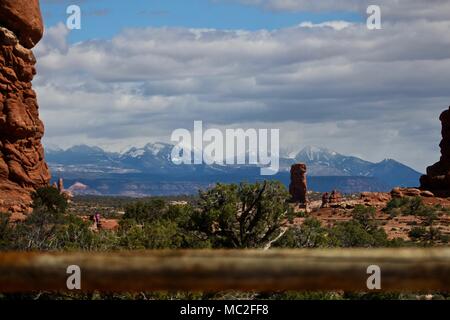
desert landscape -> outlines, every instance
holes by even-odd
[[[124,152],[108,152],[100,148],[81,146],[44,152],[44,126],[39,114],[38,97],[31,83],[36,75],[36,59],[32,51],[44,35],[44,25],[38,0],[1,0],[0,5],[0,251],[37,252],[112,252],[116,251],[202,249],[256,249],[260,250],[293,249],[398,248],[447,248],[450,240],[450,108],[443,111],[440,117],[442,138],[440,160],[427,168],[425,175],[394,160],[371,162],[319,148],[307,147],[292,156],[280,156],[281,172],[269,177],[260,176],[258,165],[229,165],[175,166],[168,160],[172,145],[162,143],[150,144],[141,149],[133,147]],[[223,293],[212,294],[170,293],[160,295],[156,293],[121,295],[114,298],[129,299],[170,299],[187,298],[212,299],[231,298],[276,299],[307,298],[309,294],[291,293]],[[442,292],[397,294],[393,298],[433,299],[449,299],[448,293]],[[364,295],[337,291],[315,296],[324,299],[345,299],[360,298]],[[46,292],[31,297],[59,298],[58,294]],[[75,294],[67,298],[89,299],[95,296]],[[97,298],[108,299],[109,295],[96,292]],[[0,293],[0,299],[8,299],[9,295]]]

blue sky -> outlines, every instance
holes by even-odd
[[[196,0],[151,0],[147,1],[139,0],[116,1],[96,0],[72,1],[44,0],[41,5],[46,27],[50,27],[61,22],[65,22],[67,18],[66,9],[69,4],[78,4],[82,11],[82,29],[71,32],[70,37],[70,42],[75,42],[92,39],[109,39],[125,28],[160,27],[205,28],[222,29],[237,29],[252,30],[267,29],[271,30],[294,26],[306,21],[317,23],[335,20],[343,20],[353,22],[362,21],[363,17],[358,13],[349,11],[329,12],[297,12],[268,10],[261,7],[242,4],[232,1]]]

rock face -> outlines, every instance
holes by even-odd
[[[22,46],[29,49],[33,48],[38,43],[42,37],[44,28],[39,4],[39,0],[0,0],[0,26],[4,27],[12,31],[18,38]]]
[[[442,124],[442,140],[440,144],[441,152],[441,157],[439,162],[427,168],[427,174],[421,177],[420,181],[421,185],[419,189],[431,191],[435,195],[439,197],[450,197],[450,106],[449,109],[443,112],[440,117],[440,120]]]
[[[360,196],[360,200],[358,204],[380,208],[384,208],[388,202],[392,199],[392,197],[390,193],[370,192],[362,192]]]
[[[41,141],[44,131],[43,123],[39,120],[38,107],[35,93],[32,89],[31,82],[35,74],[35,57],[30,49],[41,39],[43,30],[38,0],[0,0],[0,7],[0,212],[27,212],[31,199],[30,193],[40,187],[48,185],[50,178],[48,168],[44,160],[44,152]]]
[[[307,184],[306,175],[307,169],[305,164],[294,164],[291,168],[291,182],[289,187],[289,191],[291,195],[293,202],[303,204],[307,204]]]

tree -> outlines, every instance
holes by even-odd
[[[139,201],[135,203],[128,205],[125,209],[125,213],[123,219],[132,219],[139,223],[151,222],[160,219],[165,213],[167,209],[167,203],[162,199],[152,199],[146,202]]]
[[[163,199],[152,199],[146,202],[139,201],[126,207],[126,212],[120,224],[119,237],[119,246],[128,249],[132,249],[199,248],[209,248],[210,244],[204,235],[192,228],[192,221],[193,209],[191,205],[168,205]]]
[[[279,239],[287,229],[286,224],[293,215],[293,211],[288,203],[289,195],[285,187],[279,182],[267,182],[251,184],[246,183],[227,185],[219,184],[215,187],[205,192],[200,192],[199,210],[194,211],[191,228],[200,231],[212,241],[214,247],[225,248],[266,248]]]
[[[17,240],[13,245],[15,249],[28,250],[49,250],[58,249],[57,238],[59,228],[65,224],[65,219],[64,214],[67,209],[68,205],[67,201],[55,187],[46,187],[39,189],[32,194],[33,204],[33,211],[22,224],[21,223],[14,228],[14,233]]]
[[[297,226],[290,228],[286,233],[275,246],[285,248],[315,248],[325,246],[327,242],[327,230],[321,225],[320,221],[314,218],[307,218],[301,226]]]
[[[33,204],[33,208],[36,210],[42,210],[46,211],[50,213],[65,213],[68,207],[68,202],[60,192],[56,188],[52,187],[44,187],[37,190],[32,194]]]

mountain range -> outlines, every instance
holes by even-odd
[[[141,148],[133,147],[122,153],[108,152],[100,148],[83,145],[75,146],[65,150],[56,148],[46,148],[46,158],[54,179],[63,178],[74,193],[81,194],[140,196],[161,195],[191,194],[220,182],[227,183],[245,181],[252,182],[265,179],[277,179],[288,185],[290,166],[295,163],[306,163],[308,170],[308,183],[311,190],[322,192],[338,189],[346,193],[353,193],[365,191],[388,191],[396,186],[416,186],[421,174],[411,168],[392,159],[387,159],[377,163],[369,162],[353,156],[347,156],[324,148],[308,146],[298,152],[280,157],[280,172],[273,176],[260,176],[259,166],[251,165],[175,165],[171,160],[172,145],[163,143],[151,143]]]

